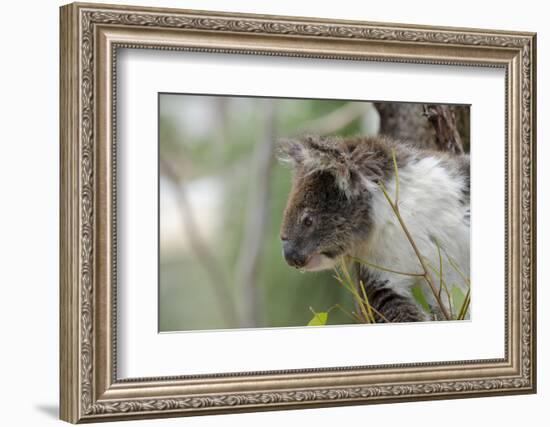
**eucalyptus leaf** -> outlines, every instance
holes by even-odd
[[[313,317],[309,322],[307,326],[325,326],[328,320],[328,312],[317,312],[319,313],[314,313]]]
[[[465,297],[464,293],[462,291],[458,286],[454,285],[451,289],[451,299],[455,310],[460,310],[460,309],[463,305]]]
[[[418,282],[411,288],[412,294],[415,300],[427,313],[431,312],[430,306],[425,296],[421,286]]]

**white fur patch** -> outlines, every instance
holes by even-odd
[[[426,157],[410,163],[399,169],[399,211],[421,254],[439,271],[440,261],[435,240],[436,239],[442,249],[443,277],[449,289],[453,286],[459,286],[463,293],[467,292],[468,286],[452,266],[448,257],[454,262],[466,277],[470,277],[470,226],[465,217],[470,207],[461,203],[463,183],[461,177],[450,173],[440,159],[433,157]],[[372,192],[373,196],[372,203],[373,228],[370,239],[359,250],[358,257],[372,263],[397,271],[415,273],[423,272],[420,262],[382,191],[378,188]],[[419,278],[384,272],[380,272],[381,279],[388,279],[390,286],[402,295],[410,295],[410,288]],[[394,200],[397,183],[393,177],[385,186],[390,197]],[[436,305],[432,291],[422,279],[425,295],[431,304]],[[459,307],[450,307],[444,291],[441,296],[444,304],[456,314]],[[439,287],[439,276],[432,272],[433,282]]]

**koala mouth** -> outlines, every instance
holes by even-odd
[[[336,260],[337,254],[332,252],[319,252],[311,255],[307,258],[306,263],[299,270],[312,272],[315,271],[328,270],[333,268],[336,264]]]
[[[330,259],[321,253],[316,253],[311,255],[307,258],[306,262],[300,269],[304,271],[317,271],[326,269],[325,265]]]

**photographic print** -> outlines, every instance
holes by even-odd
[[[470,106],[392,102],[275,98],[159,93],[159,332],[245,328],[329,326],[333,325],[470,320]]]

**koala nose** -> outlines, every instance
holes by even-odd
[[[283,241],[283,254],[286,261],[289,265],[299,268],[304,266],[306,262],[306,257],[297,250],[295,245],[291,241],[285,240],[287,241]]]

